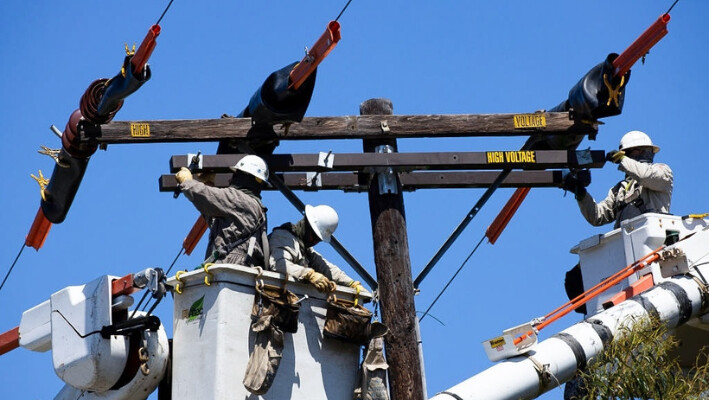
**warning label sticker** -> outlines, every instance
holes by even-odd
[[[486,152],[487,163],[536,163],[536,151],[492,151],[490,152]]]
[[[131,123],[130,125],[131,133],[131,137],[150,137],[150,128],[149,124],[145,123]]]
[[[547,126],[546,121],[545,115],[540,113],[533,114],[518,114],[513,116],[514,122],[514,126],[516,129],[531,128],[542,128]]]

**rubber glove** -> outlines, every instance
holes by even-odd
[[[183,167],[175,175],[177,182],[181,184],[182,183],[186,181],[191,180],[193,179],[191,171],[187,168]]]

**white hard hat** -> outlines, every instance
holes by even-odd
[[[331,207],[326,205],[313,206],[307,205],[305,207],[305,212],[306,218],[316,235],[324,242],[329,243],[332,235],[338,226],[339,218],[335,210]]]
[[[262,180],[263,181],[267,181],[269,176],[268,168],[265,161],[261,158],[257,156],[253,155],[247,155],[238,161],[236,165],[229,168],[235,172],[238,170],[244,172]]]
[[[654,153],[659,152],[660,148],[652,143],[650,137],[645,133],[641,131],[634,130],[626,133],[620,140],[619,150],[625,150],[637,147],[652,147]]]

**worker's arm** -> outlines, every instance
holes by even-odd
[[[253,200],[245,198],[248,195],[232,187],[226,188],[217,188],[209,186],[195,179],[191,179],[180,183],[180,189],[184,194],[194,205],[201,214],[206,217],[226,217],[240,211],[247,204],[253,202]]]
[[[306,263],[299,245],[294,236],[288,232],[280,229],[275,229],[269,237],[270,257],[270,268],[280,273],[285,273],[297,280],[303,280],[310,269],[305,266]]]
[[[337,266],[327,260],[320,254],[312,248],[307,250],[309,254],[308,255],[309,261],[308,266],[318,272],[322,274],[339,285],[349,286],[353,280]]]
[[[623,157],[619,164],[618,169],[624,172],[637,180],[640,185],[647,188],[655,191],[671,193],[673,186],[673,175],[672,171],[668,165],[661,163],[656,163],[652,164],[639,162],[628,157]]]
[[[593,226],[599,226],[615,221],[615,214],[613,206],[615,201],[615,195],[611,189],[605,199],[598,203],[596,203],[592,196],[588,193],[578,200],[578,204],[581,212],[585,219]]]

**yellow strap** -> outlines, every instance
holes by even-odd
[[[619,85],[615,89],[607,79],[607,74],[603,74],[604,83],[607,88],[609,93],[609,97],[606,106],[610,106],[612,101],[614,102],[616,107],[619,107],[619,95],[621,94],[621,90],[625,82],[625,76],[621,76],[621,80]]]
[[[688,218],[697,219],[702,219],[708,216],[709,216],[709,213],[705,213],[701,214],[689,214],[681,218],[684,219],[690,219]]]
[[[208,271],[208,268],[214,264],[212,263],[207,263],[203,265],[204,270],[206,275],[205,274],[204,281],[205,285],[210,286],[211,286],[210,278],[211,279],[213,279],[213,275],[212,273]]]
[[[181,271],[177,271],[175,277],[178,282],[175,286],[175,290],[178,294],[182,294],[182,287],[181,289],[182,284],[181,275],[185,273],[185,271],[179,270]]]
[[[354,302],[354,306],[356,307],[358,305],[359,295],[361,291],[361,284],[357,284],[355,288],[356,290],[356,294]]]

